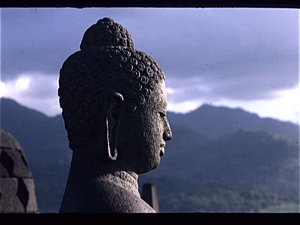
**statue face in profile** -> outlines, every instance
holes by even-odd
[[[134,166],[133,170],[139,174],[144,173],[157,167],[160,162],[160,157],[164,155],[165,151],[166,141],[171,140],[172,136],[170,127],[166,116],[167,104],[167,99],[165,83],[164,80],[157,85],[149,99],[149,102],[132,113],[126,115],[122,121],[121,130],[122,128],[121,134],[124,134],[120,142],[120,150],[119,157],[121,158],[129,164]]]
[[[65,61],[60,73],[59,88],[60,104],[63,110],[63,116],[68,136],[70,148],[77,152],[85,152],[86,162],[98,157],[100,162],[115,161],[116,165],[125,165],[126,169],[138,174],[144,173],[157,167],[160,162],[160,158],[164,153],[166,142],[172,138],[170,127],[166,117],[167,101],[164,73],[152,57],[134,48],[133,40],[126,29],[109,18],[104,18],[89,28],[84,35],[81,45],[81,50],[73,54]]]

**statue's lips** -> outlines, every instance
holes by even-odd
[[[160,146],[160,156],[163,156],[165,153],[165,148],[166,144],[164,143],[163,142]]]

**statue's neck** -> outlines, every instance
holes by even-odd
[[[98,182],[102,181],[109,182],[115,182],[126,188],[131,187],[138,190],[138,185],[137,181],[139,176],[134,172],[129,169],[125,164],[119,161],[104,162],[100,163],[92,159],[88,160],[82,160],[82,158],[78,158],[75,153],[73,155],[72,161],[70,169],[69,181],[84,182],[93,182],[97,181]]]

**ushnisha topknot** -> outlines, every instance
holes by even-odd
[[[84,51],[86,50],[90,50],[92,48],[104,47],[109,46],[118,46],[130,48],[134,48],[134,43],[132,38],[128,31],[121,25],[117,23],[112,19],[108,18],[103,18],[89,28],[84,34],[82,42],[80,46],[80,49]]]
[[[164,73],[160,67],[151,56],[134,48],[134,43],[132,37],[126,29],[111,19],[105,18],[100,20],[95,24],[88,28],[84,35],[80,46],[81,50],[71,55],[64,63],[60,71],[58,95],[66,130],[68,131],[69,146],[73,150],[86,140],[90,135],[100,118],[101,114],[104,110],[105,104],[111,93],[116,92],[120,93],[124,98],[124,106],[127,111],[132,112],[136,110],[138,106],[145,105],[157,83],[165,79]]]

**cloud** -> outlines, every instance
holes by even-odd
[[[40,100],[42,97],[46,99],[57,98],[57,90],[47,83],[58,79],[59,70],[68,56],[78,50],[83,35],[86,29],[103,17],[111,17],[128,29],[134,40],[136,48],[149,54],[157,61],[167,76],[168,98],[173,107],[192,108],[204,102],[218,102],[222,101],[247,102],[276,99],[282,91],[295,89],[299,82],[299,11],[285,9],[242,9],[152,8],[97,8],[79,9],[69,8],[15,9],[2,9],[1,14],[2,59],[1,78],[2,84],[10,85],[26,74],[30,77],[29,89],[22,94],[23,98]]]
[[[113,18],[125,26],[129,24],[138,23],[137,19],[143,15],[138,9],[110,9],[106,8],[100,9],[80,9],[68,8],[64,9],[58,8],[41,8],[35,9],[21,8],[17,9],[14,8],[10,9],[2,9],[1,13],[2,31],[2,81],[14,79],[21,73],[28,72],[36,72],[50,75],[57,74],[63,63],[69,55],[78,50],[84,33],[86,29],[95,23],[100,19],[107,16]],[[144,14],[150,16],[149,13]]]
[[[61,111],[59,106],[57,94],[58,86],[58,82],[55,76],[39,74],[35,73],[35,74],[24,73],[19,76],[16,80],[12,80],[7,82],[1,82],[0,85],[2,93],[0,93],[0,97],[8,97],[14,99],[22,104],[30,108],[35,109],[44,113],[49,116],[53,116],[59,114]]]
[[[293,89],[289,89],[276,92],[277,99],[273,99],[261,100],[259,99],[247,101],[233,100],[223,99],[219,101],[215,101],[213,105],[220,106],[225,106],[233,108],[239,107],[242,105],[244,110],[255,113],[259,114],[260,117],[268,117],[282,120],[283,121],[291,121],[299,125],[299,99],[300,91],[299,86]]]
[[[180,101],[175,101],[172,97],[173,94],[177,92],[173,91],[168,93],[168,110],[179,113],[186,113],[197,109],[200,105],[205,104],[209,104],[215,106],[224,106],[232,108],[242,108],[247,111],[258,114],[261,117],[267,117],[277,119],[284,121],[289,121],[299,125],[299,99],[300,91],[299,86],[297,88],[284,90],[274,93],[278,99],[271,98],[262,100],[260,99],[253,99],[246,101],[229,99],[224,97],[214,98],[201,97],[192,99],[187,98]]]

